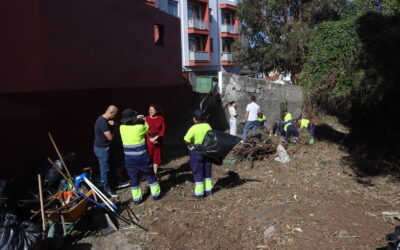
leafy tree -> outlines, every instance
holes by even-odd
[[[291,71],[292,75],[292,82],[296,82],[296,77],[301,70],[307,54],[307,45],[312,31],[320,22],[328,20],[336,20],[340,17],[345,0],[244,0],[238,4],[238,17],[241,22],[241,38],[235,43],[235,56],[237,60],[242,66],[246,66],[251,69],[266,73],[272,70],[283,71]]]
[[[400,0],[373,1],[355,0],[347,3],[341,20],[321,23],[317,29],[313,30],[308,45],[309,51],[299,79],[300,85],[304,86],[305,92],[311,101],[331,113],[336,115],[351,128],[351,141],[358,146],[378,146],[382,152],[389,153],[393,152],[399,144],[400,135],[396,123],[392,122],[400,107],[400,74]]]

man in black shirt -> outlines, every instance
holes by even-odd
[[[99,184],[108,195],[112,197],[117,197],[117,194],[110,188],[108,179],[108,175],[110,168],[109,162],[110,160],[110,147],[113,136],[110,126],[114,125],[113,118],[117,115],[118,109],[115,105],[111,105],[107,108],[106,112],[97,118],[94,128],[95,130],[94,151],[99,161],[100,171],[100,180]]]

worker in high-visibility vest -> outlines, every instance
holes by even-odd
[[[133,202],[137,205],[143,201],[140,186],[140,181],[139,176],[142,175],[146,178],[149,184],[152,197],[155,201],[161,199],[161,190],[155,173],[153,167],[152,162],[147,151],[145,136],[149,129],[148,125],[145,121],[143,116],[138,116],[137,112],[131,109],[127,109],[122,112],[122,120],[123,125],[120,126],[120,133],[124,150],[125,160],[125,167],[130,178],[131,190]]]
[[[276,135],[280,135],[285,136],[286,134],[285,125],[292,121],[292,117],[291,113],[290,113],[286,110],[284,110],[284,114],[283,121],[276,122],[273,127],[273,133]]]
[[[190,157],[190,164],[192,171],[195,183],[194,193],[193,198],[201,199],[212,194],[212,165],[198,150],[202,143],[205,137],[207,132],[211,130],[211,126],[207,123],[204,122],[204,116],[201,110],[196,110],[193,115],[193,122],[195,123],[188,131],[184,137],[184,142],[188,145],[189,149]]]
[[[299,133],[298,131],[291,121],[289,121],[284,124],[284,128],[285,134],[286,134],[284,139],[283,142],[289,142],[289,140],[292,135],[294,136],[293,143],[297,143],[299,138]]]
[[[291,113],[289,113],[286,109],[284,112],[284,123],[292,120],[292,116]]]
[[[310,120],[306,119],[301,119],[297,122],[300,124],[300,130],[303,130],[305,128],[308,130],[310,138],[309,143],[311,145],[315,143],[315,126]]]
[[[259,126],[262,130],[264,128],[266,120],[266,116],[261,112],[259,112],[258,115],[258,117]]]

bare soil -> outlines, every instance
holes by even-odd
[[[147,184],[143,181],[142,186],[147,198],[143,204],[137,206],[129,202],[131,198],[129,188],[119,191],[121,201],[126,202],[138,218],[137,222],[147,230],[120,222],[120,231],[105,237],[95,234],[88,237],[78,238],[69,248],[74,249],[283,249],[373,249],[386,246],[385,236],[393,231],[399,223],[396,219],[382,216],[383,211],[397,211],[400,202],[399,185],[396,178],[390,176],[359,177],[350,162],[346,160],[350,155],[340,145],[327,141],[317,141],[315,145],[289,146],[290,163],[283,164],[270,159],[255,162],[252,170],[248,161],[235,163],[231,156],[227,156],[227,164],[213,167],[214,195],[200,201],[192,198],[193,180],[187,156],[178,158],[161,167],[160,174],[164,198],[159,201],[152,201]]]

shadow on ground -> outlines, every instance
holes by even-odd
[[[193,178],[189,162],[187,162],[177,167],[179,168],[168,168],[162,169],[164,170],[159,173],[159,177],[166,176],[168,175],[169,177],[161,182],[161,187],[164,194],[168,193],[171,189],[177,186],[186,182],[186,181],[190,181],[193,182]]]
[[[232,171],[227,172],[228,176],[221,178],[215,183],[213,190],[214,193],[219,191],[223,189],[228,189],[236,187],[244,184],[248,182],[260,182],[260,180],[252,179],[241,179],[239,175],[236,172]]]
[[[348,156],[342,158],[343,162],[349,165],[356,175],[361,178],[371,176],[385,175],[389,174],[395,176],[396,178],[400,178],[400,165],[398,159],[389,156],[381,157],[379,146],[366,145],[351,143],[350,140],[349,135],[341,132],[326,124],[321,124],[316,126],[315,134],[317,141],[325,141],[337,144],[341,146],[343,150],[350,152]],[[357,179],[362,184],[367,185],[369,184]]]

